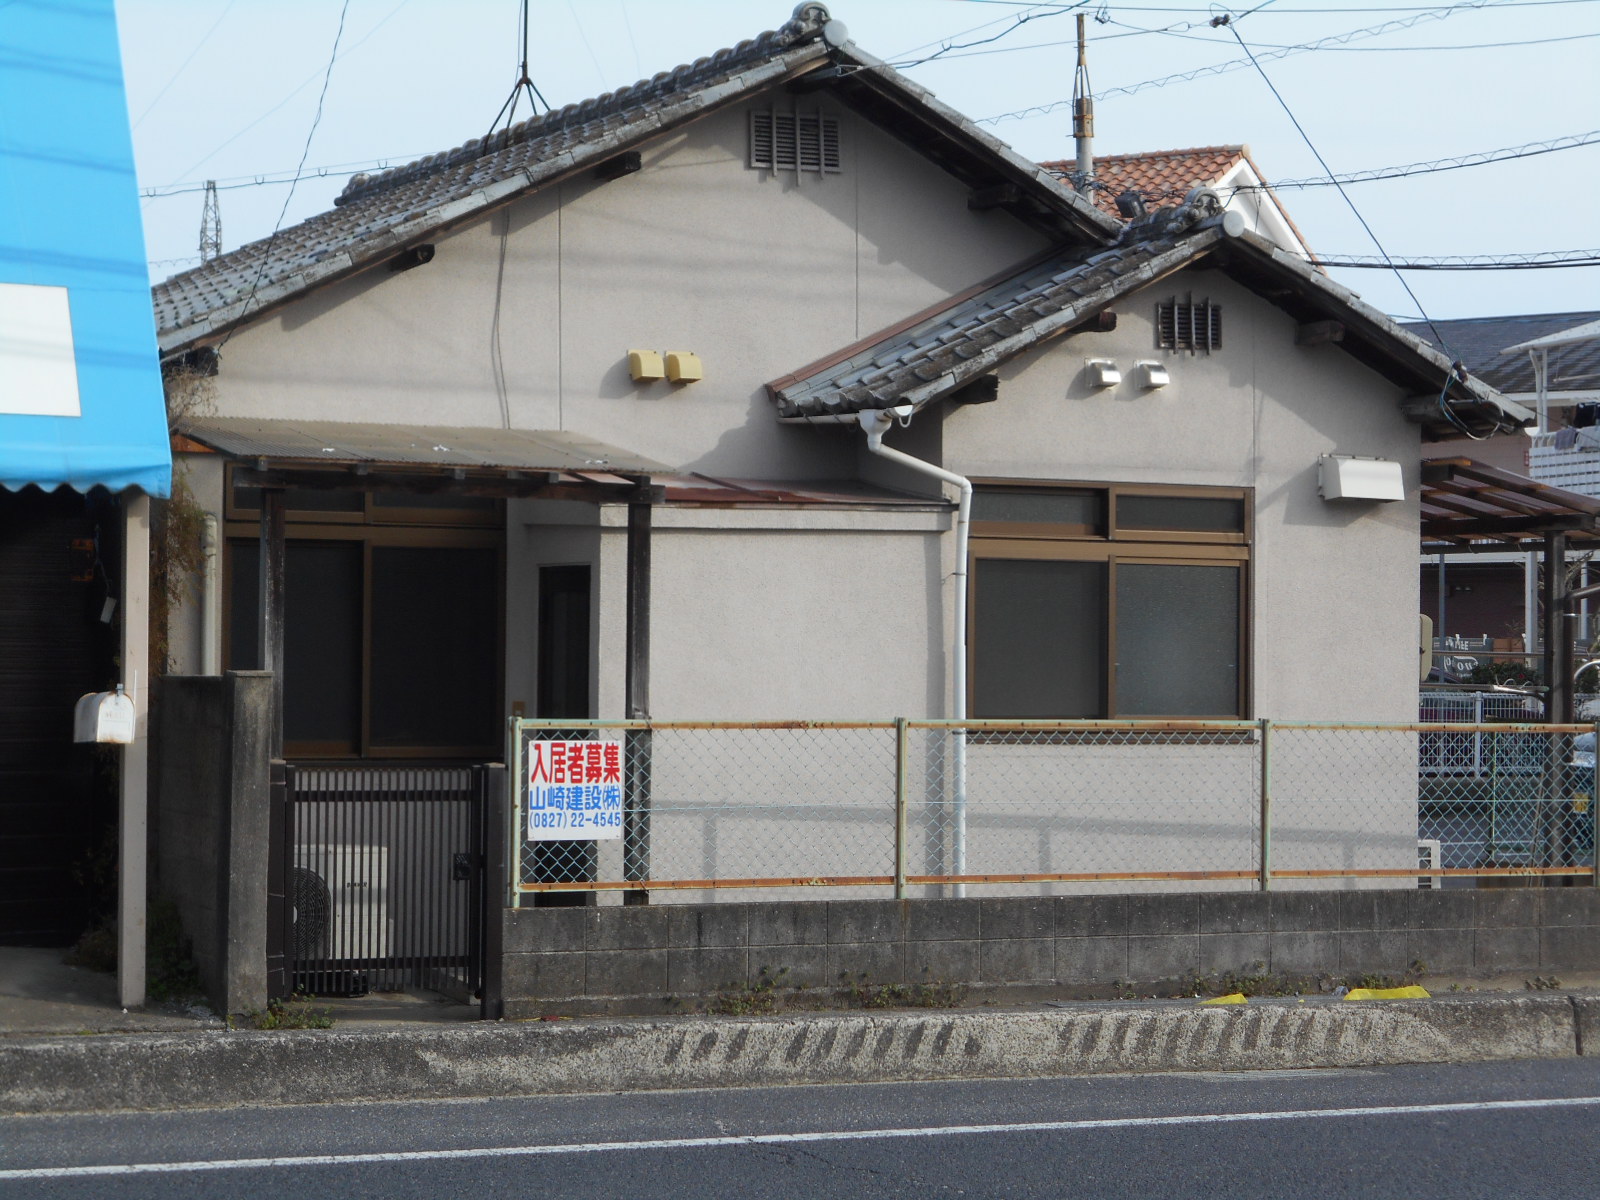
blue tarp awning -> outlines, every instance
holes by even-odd
[[[0,23],[0,487],[138,488],[160,497],[170,493],[171,461],[113,0],[76,0],[72,3],[10,5]]]

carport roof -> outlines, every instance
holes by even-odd
[[[1421,493],[1423,551],[1428,554],[1539,548],[1548,533],[1564,533],[1572,544],[1600,545],[1600,501],[1466,458],[1433,459],[1423,463]]]
[[[177,432],[230,458],[249,462],[261,469],[327,467],[361,471],[383,469],[483,472],[558,472],[589,475],[638,476],[671,472],[671,467],[640,455],[566,431],[238,418],[201,418],[182,423]]]

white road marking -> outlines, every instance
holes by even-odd
[[[1338,1118],[1423,1116],[1437,1114],[1600,1106],[1600,1096],[1465,1102],[1416,1105],[1115,1118],[1022,1123],[761,1134],[548,1145],[336,1154],[202,1161],[111,1164],[0,1170],[0,1181],[198,1172],[561,1155],[628,1151],[694,1149],[996,1134],[1067,1132]]]

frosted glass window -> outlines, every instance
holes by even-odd
[[[1060,489],[1007,489],[975,491],[973,502],[972,517],[974,521],[1051,524],[1083,528],[1085,532],[1099,533],[1105,530],[1106,493],[1102,491]]]
[[[1116,571],[1116,698],[1118,715],[1222,717],[1239,715],[1240,571],[1233,566],[1142,564],[1121,563]]]
[[[1102,716],[1105,706],[1106,563],[981,559],[975,564],[973,716],[1019,718],[1090,718]]]
[[[1242,532],[1244,528],[1244,500],[1237,497],[1207,497],[1152,495],[1147,496],[1119,495],[1116,507],[1118,528],[1132,530],[1162,530],[1186,532]]]

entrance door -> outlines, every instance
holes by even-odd
[[[462,509],[433,504],[426,508],[405,508],[353,493],[349,509],[289,510],[285,568],[284,753],[290,759],[418,758],[479,762],[499,756],[502,738],[503,646],[503,515],[498,504],[462,497]],[[230,523],[230,666],[243,669],[258,664],[259,562],[255,528]]]
[[[95,811],[92,749],[72,744],[73,705],[80,695],[104,686],[113,627],[100,621],[111,582],[95,551],[96,526],[84,496],[66,489],[49,495],[31,487],[17,494],[0,489],[0,944],[47,946],[68,945],[80,935],[90,915],[85,901],[94,839],[111,815]],[[115,570],[116,550],[107,546],[106,555]]]

